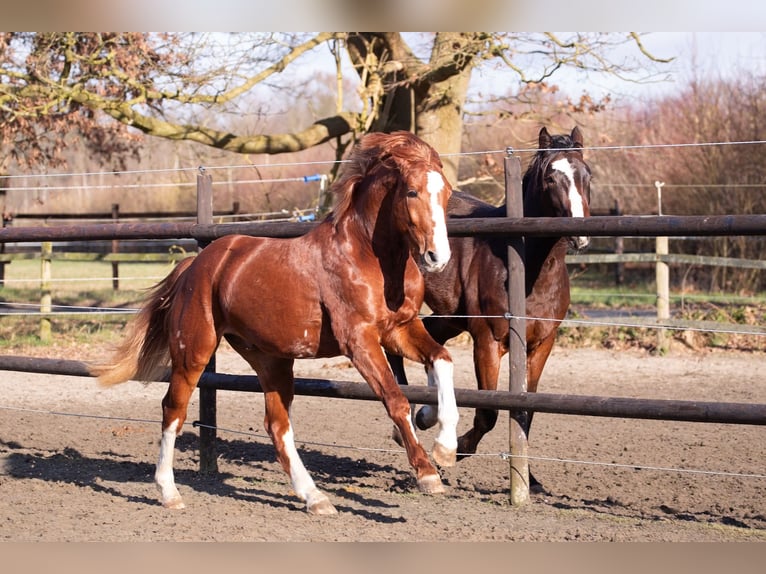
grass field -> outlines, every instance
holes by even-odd
[[[119,290],[112,289],[112,264],[104,262],[87,262],[53,261],[51,271],[51,307],[58,313],[51,320],[51,329],[54,337],[79,340],[93,337],[111,339],[116,331],[127,322],[132,315],[126,312],[138,307],[147,290],[168,274],[172,267],[170,263],[120,263],[119,268]],[[40,313],[41,287],[40,283],[41,265],[39,260],[18,260],[6,266],[5,284],[0,291],[0,302],[14,305],[14,314],[0,309],[0,347],[12,347],[29,344],[41,344],[39,335],[42,317]],[[91,312],[94,308],[106,310],[104,314]]]
[[[107,262],[53,260],[51,272],[51,302],[56,314],[50,321],[53,337],[80,340],[113,339],[132,315],[127,312],[138,307],[146,291],[169,273],[174,263],[119,263],[119,290],[112,289],[112,264]],[[17,260],[6,266],[5,284],[0,290],[0,303],[6,303],[0,310],[0,349],[28,344],[42,344],[39,335],[43,318],[40,314],[41,287],[40,283],[41,265],[39,260]],[[685,293],[671,295],[671,306],[676,316],[689,320],[766,326],[766,296],[742,296],[720,293]],[[586,279],[575,276],[572,283],[572,303],[570,318],[582,317],[588,310],[653,310],[657,297],[652,283],[619,287],[609,285],[611,277],[604,277],[601,285],[594,283],[592,275]],[[585,326],[561,326],[558,344],[578,346],[637,346],[651,349],[656,341],[655,332],[649,327]],[[687,345],[702,346],[729,346],[746,349],[766,350],[766,341],[763,336],[752,335],[746,336],[680,332],[672,334]],[[92,313],[93,309],[103,309],[105,313]],[[11,314],[8,308],[12,303],[14,308]]]

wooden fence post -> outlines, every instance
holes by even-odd
[[[0,261],[0,289],[4,288],[5,282],[5,274],[6,264],[11,262]],[[6,217],[4,212],[0,212],[0,216],[1,226],[4,228],[6,225]],[[4,254],[6,251],[6,245],[4,242],[0,244],[0,254]],[[5,192],[2,190],[0,190],[0,198],[2,198]],[[0,209],[4,207],[4,202],[0,202]],[[0,178],[0,185],[2,185],[2,178]]]
[[[655,265],[656,289],[657,320],[659,324],[666,323],[670,316],[669,295],[669,265],[666,261],[661,260],[661,256],[669,254],[669,246],[668,237],[657,237],[656,239],[656,252],[657,260]],[[657,330],[658,342],[658,352],[663,355],[668,351],[669,345],[669,337],[666,329],[660,328]]]
[[[618,261],[615,266],[615,283],[618,287],[624,284],[624,263]],[[618,235],[615,239],[615,245],[614,250],[615,254],[622,255],[624,252],[624,238]],[[619,199],[615,199],[614,207],[610,211],[610,215],[618,216],[622,215],[621,204]]]
[[[526,303],[524,237],[512,237],[508,243],[508,290],[510,335],[509,348],[510,376],[509,389],[511,393],[521,394],[527,392],[526,351]],[[520,506],[529,500],[529,474],[527,433],[529,416],[527,411],[511,410],[510,414],[509,427],[510,459],[510,501],[513,506]],[[507,148],[504,160],[506,196],[506,217],[523,217],[522,177],[519,157],[513,156],[512,148]]]
[[[41,242],[41,282],[40,287],[41,291],[40,308],[41,315],[39,331],[39,337],[42,342],[50,342],[52,334],[51,329],[51,321],[50,314],[52,310],[51,282],[52,248],[52,242],[48,241]]]
[[[115,291],[119,290],[119,264],[116,260],[111,263],[112,271],[112,286]],[[111,214],[113,222],[117,223],[119,219],[119,204],[112,204]],[[117,253],[119,250],[119,240],[112,240],[111,245],[112,253]]]
[[[655,266],[656,288],[657,321],[661,324],[669,319],[670,315],[669,300],[669,265],[667,261],[661,259],[661,257],[669,254],[668,236],[657,236],[655,241],[656,245],[655,250],[657,259]],[[658,342],[658,353],[662,355],[667,353],[669,346],[669,337],[666,329],[659,328],[657,332]],[[655,181],[655,186],[657,190],[658,206],[658,216],[662,216],[662,210],[661,191],[665,182]]]
[[[200,403],[199,410],[200,461],[199,467],[200,473],[218,473],[216,440],[217,434],[216,430],[217,422],[217,392],[215,388],[201,388],[199,390]],[[197,223],[202,224],[213,224],[213,208],[212,177],[206,173],[204,167],[200,167],[200,171],[197,177]],[[204,371],[214,373],[216,369],[216,358],[214,353]],[[201,250],[206,246],[207,242],[198,241],[198,249]]]

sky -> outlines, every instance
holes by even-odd
[[[612,97],[613,102],[639,100],[670,94],[681,89],[695,72],[698,76],[712,75],[727,78],[745,70],[766,75],[766,32],[651,32],[642,34],[642,40],[647,50],[655,56],[661,58],[674,58],[673,62],[662,67],[669,74],[669,79],[643,83],[627,82],[609,75],[590,74],[587,78],[579,71],[560,69],[551,79],[551,83],[557,84],[564,93],[576,99],[584,90],[598,98],[608,94]],[[496,72],[486,70],[474,74],[472,81],[472,90],[488,94],[494,90],[503,91],[505,86],[498,79]],[[637,52],[635,48],[631,48],[632,52]]]
[[[611,89],[619,93],[634,97],[649,96],[666,93],[679,89],[679,85],[685,84],[695,69],[700,76],[711,75],[726,78],[743,71],[749,71],[762,74],[766,73],[766,32],[657,32],[648,34],[643,38],[646,48],[657,57],[675,57],[676,59],[670,66],[673,77],[671,81],[644,85],[618,84],[613,81],[604,81],[604,90]]]
[[[594,75],[587,77],[562,70],[554,78],[571,97],[577,98],[586,86],[589,93],[597,97],[609,93],[613,102],[623,99],[642,99],[669,93],[682,87],[695,69],[700,73],[728,76],[744,69],[766,74],[766,2],[750,0],[649,0],[638,2],[616,2],[612,0],[389,0],[218,0],[115,0],[105,4],[102,0],[29,0],[21,3],[11,3],[4,9],[3,22],[5,30],[156,31],[246,31],[395,30],[405,31],[442,30],[536,31],[549,30],[579,30],[602,31],[655,30],[643,37],[646,47],[658,57],[677,57],[668,68],[673,80],[651,84],[634,84]],[[472,90],[492,93],[493,86],[502,86],[491,73],[475,73],[472,82]],[[667,31],[684,27],[687,32]]]
[[[693,32],[655,32],[641,33],[642,42],[648,51],[658,58],[674,58],[674,62],[661,66],[664,72],[662,81],[637,83],[621,80],[611,75],[590,74],[586,79],[581,71],[560,68],[549,82],[555,84],[567,95],[575,99],[585,91],[598,100],[608,93],[613,104],[645,100],[679,91],[685,87],[694,73],[698,77],[713,76],[725,79],[743,71],[748,71],[766,75],[766,32],[719,32],[697,31]],[[473,100],[494,95],[507,95],[510,82],[513,86],[518,80],[516,74],[507,70],[503,64],[498,62],[496,66],[481,66],[473,72],[470,91]],[[334,73],[334,64],[324,48],[318,48],[293,72],[299,75],[321,69],[330,74]],[[345,75],[355,79],[356,75],[346,57]],[[639,53],[631,41],[624,50],[635,55]],[[412,43],[416,41],[417,33],[404,36]],[[421,57],[428,58],[427,50]],[[431,46],[426,42],[426,50]]]

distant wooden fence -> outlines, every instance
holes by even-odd
[[[112,264],[112,288],[119,290],[119,264],[124,263],[174,263],[186,256],[188,251],[196,249],[196,242],[191,239],[161,244],[157,241],[133,241],[127,244],[116,239],[100,242],[90,241],[85,244],[73,242],[55,244],[53,251],[46,255],[46,260],[81,261],[104,261]],[[6,215],[3,219],[3,227],[11,227],[14,221],[42,221],[53,226],[80,224],[96,221],[109,221],[114,222],[156,220],[165,221],[186,219],[195,222],[197,218],[197,211],[153,211],[149,212],[135,211],[123,212],[118,204],[113,204],[110,212],[67,213],[59,212],[34,212]],[[5,267],[15,260],[32,259],[42,259],[42,245],[24,245],[7,247],[5,243],[0,243],[0,289],[5,285]],[[213,218],[226,218],[234,222],[247,220],[254,215],[241,213],[240,202],[234,201],[230,210],[219,210],[212,213]],[[274,214],[255,214],[263,217]],[[45,267],[44,260],[41,267]]]
[[[656,314],[654,319],[637,317],[623,318],[610,318],[608,322],[625,323],[657,323],[670,327],[706,329],[713,330],[721,327],[721,324],[713,321],[698,321],[670,318],[670,265],[702,265],[766,270],[766,260],[757,260],[684,254],[668,253],[668,237],[657,237],[656,239],[656,249],[654,253],[590,253],[570,254],[566,256],[566,263],[579,265],[596,264],[608,264],[623,265],[627,263],[643,263],[655,265],[655,280],[656,296],[655,300]],[[726,324],[726,330],[745,334],[763,332],[763,327],[750,325]],[[658,349],[662,352],[667,351],[669,342],[666,329],[658,329]]]
[[[51,285],[51,263],[55,261],[83,262],[88,261],[104,261],[112,264],[112,289],[119,289],[119,263],[175,263],[196,252],[196,241],[189,238],[176,240],[86,241],[71,241],[52,244],[45,242],[27,244],[6,252],[0,252],[0,290],[5,283],[3,268],[12,261],[35,259],[41,261],[41,271],[40,284],[44,286],[41,305],[50,305]],[[675,265],[703,265],[766,270],[766,260],[757,260],[674,253],[668,253],[668,237],[656,237],[657,250],[653,253],[590,253],[568,254],[565,261],[570,265],[611,264],[621,266],[627,263],[654,264],[656,284],[656,320],[669,326],[678,327],[715,329],[720,323],[670,319],[670,278],[669,267]],[[729,330],[745,333],[760,332],[756,327],[745,325],[731,325]],[[651,322],[646,317],[626,319],[616,318],[616,322]],[[664,349],[667,344],[664,331],[659,331],[660,348]],[[56,228],[48,228],[54,236]],[[223,212],[216,212],[214,216],[220,216]]]

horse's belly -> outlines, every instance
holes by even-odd
[[[266,320],[255,323],[249,320],[247,327],[238,335],[263,352],[276,356],[298,359],[311,358],[334,357],[342,354],[339,343],[332,333],[329,323],[322,320],[306,320],[283,315],[270,320]]]
[[[248,343],[248,345],[270,355],[288,358],[309,358],[316,357],[320,349],[320,339],[321,325],[316,322],[292,320],[283,316],[270,319],[264,318],[260,321],[254,321],[252,317],[247,320],[234,322],[227,327],[226,331],[233,333]]]

